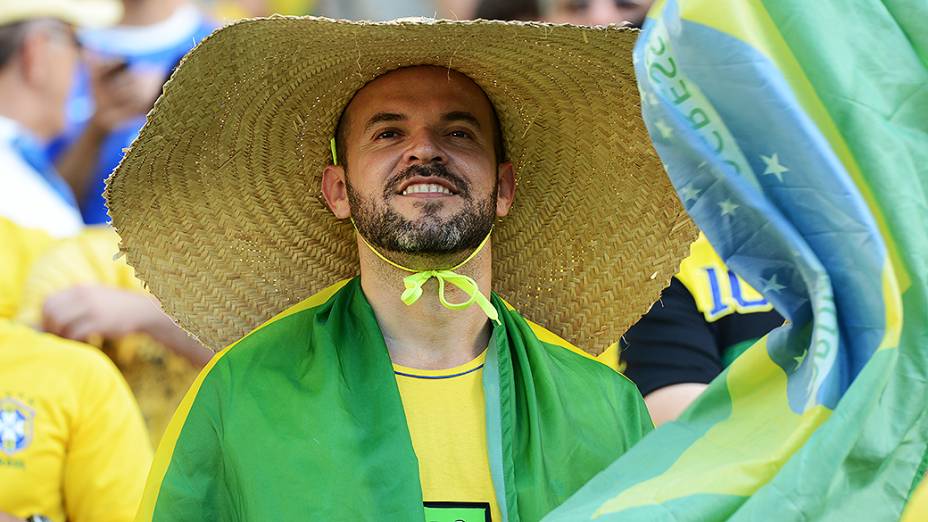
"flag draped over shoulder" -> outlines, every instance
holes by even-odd
[[[928,428],[928,77],[928,34],[919,25],[928,19],[928,3],[897,0],[846,2],[842,0],[672,0],[656,4],[634,50],[644,116],[656,147],[686,208],[729,266],[772,301],[789,322],[766,337],[733,363],[680,419],[655,431],[547,517],[549,521],[602,520],[897,520],[912,489],[924,471]]]

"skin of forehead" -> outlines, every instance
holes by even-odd
[[[399,69],[389,72],[373,80],[358,90],[345,109],[339,127],[346,133],[346,138],[351,136],[352,126],[356,123],[365,124],[354,117],[361,108],[374,107],[369,110],[371,116],[379,111],[380,107],[386,109],[393,93],[399,93],[395,98],[403,100],[408,92],[398,87],[407,84],[412,89],[418,89],[427,84],[434,87],[439,82],[445,82],[454,87],[453,93],[460,101],[464,101],[465,105],[455,110],[469,110],[476,116],[483,126],[488,126],[492,130],[493,120],[493,107],[487,95],[475,82],[465,75],[455,70],[437,66],[413,66]]]

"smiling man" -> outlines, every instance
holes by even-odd
[[[643,311],[662,287],[654,274],[670,276],[691,237],[677,201],[649,147],[638,115],[629,55],[635,35],[625,30],[423,21],[368,23],[276,18],[238,23],[213,35],[184,61],[127,158],[108,183],[109,205],[130,261],[175,318],[209,346],[232,344],[211,361],[187,395],[159,448],[138,520],[539,520],[648,432],[652,427],[641,398],[628,380],[572,343],[597,353]],[[190,118],[194,106],[217,112],[211,118]],[[358,55],[338,52],[347,40],[358,45]],[[610,257],[629,260],[621,271]],[[537,72],[516,64],[537,61]]]

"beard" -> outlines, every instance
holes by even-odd
[[[412,165],[388,180],[381,198],[366,197],[355,191],[350,182],[346,182],[347,194],[352,215],[359,233],[371,244],[381,249],[412,256],[444,257],[477,248],[490,231],[495,221],[498,186],[494,185],[492,193],[484,199],[476,199],[472,192],[470,183],[449,171],[442,164]],[[389,199],[397,196],[396,189],[403,181],[416,176],[433,176],[451,182],[464,202],[463,208],[451,216],[443,217],[439,213],[445,204],[427,200],[417,204],[423,215],[414,221],[408,219],[388,205]]]

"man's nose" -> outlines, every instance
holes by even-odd
[[[426,164],[436,162],[441,163],[445,162],[445,155],[438,143],[435,136],[429,130],[422,130],[412,136],[408,150],[406,152],[406,161],[411,164],[416,163]]]

